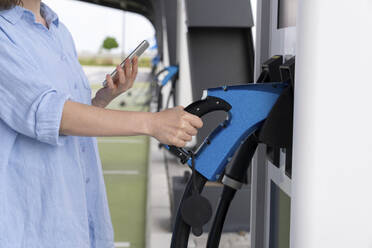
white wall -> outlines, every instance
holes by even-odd
[[[372,248],[372,117],[371,113],[372,101],[371,59],[372,55],[372,0],[299,0],[299,12],[297,16],[297,45],[294,126],[294,143],[291,228],[291,248],[351,248]]]

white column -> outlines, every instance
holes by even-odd
[[[297,44],[294,122],[294,144],[291,227],[291,248],[372,248],[372,242],[372,76],[372,0],[299,0],[299,11],[297,17]]]
[[[178,10],[177,30],[177,59],[179,63],[179,67],[180,69],[179,74],[178,87],[178,93],[177,97],[178,101],[178,105],[181,105],[185,107],[189,105],[193,101],[192,94],[190,68],[189,58],[188,45],[187,35],[188,29],[186,23],[186,8],[184,0],[178,0]]]

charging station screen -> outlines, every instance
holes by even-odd
[[[297,0],[278,0],[278,25],[278,29],[294,26],[296,26],[297,3]]]
[[[270,205],[270,225],[269,244],[269,248],[289,248],[290,246],[290,197],[273,182],[271,180]]]

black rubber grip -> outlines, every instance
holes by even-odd
[[[227,112],[232,108],[230,104],[220,98],[210,96],[206,98],[207,99],[197,101],[191,104],[184,109],[185,111],[190,113],[199,117],[201,117],[208,113],[221,110]]]
[[[220,98],[210,96],[205,99],[197,101],[191,104],[184,109],[186,112],[190,113],[199,117],[201,117],[209,113],[216,111],[222,111],[220,110],[227,112],[232,108],[230,104]],[[180,148],[173,146],[169,146],[169,151],[173,154],[180,158],[182,164],[186,163],[189,158],[189,152],[182,148]]]

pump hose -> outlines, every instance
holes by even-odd
[[[181,213],[181,207],[183,203],[187,198],[191,196],[193,189],[193,177],[195,177],[195,181],[196,187],[199,191],[201,193],[207,180],[207,179],[197,172],[195,172],[196,174],[191,176],[188,182],[186,187],[181,201],[178,210],[176,217],[173,233],[172,235],[171,248],[187,248],[188,244],[189,236],[191,228],[188,224],[184,222]]]
[[[234,161],[230,168],[227,169],[225,175],[241,183],[244,183],[250,164],[258,144],[255,134],[253,134],[242,144]],[[209,233],[207,244],[206,248],[218,248],[220,241],[222,231],[223,227],[229,207],[236,193],[237,189],[226,185],[225,184],[213,222],[212,227]]]
[[[210,233],[208,237],[207,248],[217,248],[219,245],[220,240],[223,227],[229,207],[234,197],[237,190],[229,187],[228,186],[224,186],[220,201],[218,206]]]
[[[187,248],[191,228],[188,224],[184,222],[181,213],[181,207],[186,199],[191,196],[193,189],[193,177],[195,177],[196,188],[199,190],[200,194],[208,180],[196,171],[196,174],[191,176],[187,184],[181,201],[178,210],[172,236],[171,248]],[[245,177],[251,161],[257,147],[257,139],[255,135],[250,135],[239,150],[234,162],[231,167],[226,173],[230,177],[240,182],[244,182]],[[217,248],[219,244],[224,221],[231,202],[237,190],[227,186],[224,186],[223,192],[208,239],[207,248]]]

